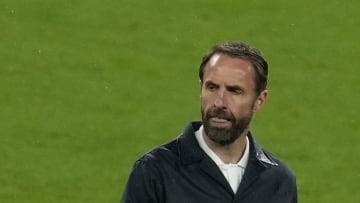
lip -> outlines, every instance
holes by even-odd
[[[212,117],[210,120],[213,122],[218,123],[224,123],[228,122],[228,120],[221,118],[216,117]]]
[[[225,127],[230,125],[231,123],[230,121],[225,119],[216,117],[212,117],[211,119],[210,117],[210,123],[213,125],[221,127]]]

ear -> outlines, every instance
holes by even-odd
[[[267,98],[268,94],[268,90],[263,90],[257,97],[257,98],[254,105],[253,112],[256,112],[260,111],[263,107]]]
[[[202,91],[202,89],[203,81],[201,80],[199,80],[200,90],[200,95]]]

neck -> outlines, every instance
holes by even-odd
[[[204,131],[204,139],[209,148],[225,163],[228,164],[235,164],[239,162],[243,155],[245,151],[246,145],[246,138],[248,131],[249,130],[245,130],[233,143],[227,145],[223,145],[216,143],[209,138]]]

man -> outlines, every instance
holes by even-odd
[[[121,203],[233,203],[297,203],[297,189],[295,177],[291,170],[281,161],[273,155],[263,149],[254,139],[249,128],[254,113],[262,109],[268,95],[267,84],[268,67],[267,63],[259,51],[247,44],[240,42],[225,42],[214,47],[204,56],[199,70],[201,97],[201,104],[202,122],[191,122],[180,136],[166,144],[154,149],[140,158],[135,164],[122,197]]]

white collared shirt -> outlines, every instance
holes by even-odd
[[[247,165],[249,156],[249,141],[247,137],[246,138],[246,144],[244,153],[240,160],[237,164],[226,164],[216,155],[214,151],[209,148],[205,141],[203,136],[204,136],[203,126],[201,126],[198,131],[195,132],[195,135],[198,142],[200,146],[204,151],[217,165],[222,172],[229,183],[234,193],[236,193],[239,186]]]

